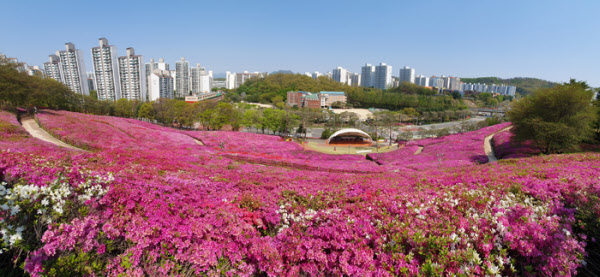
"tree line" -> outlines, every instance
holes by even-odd
[[[403,83],[399,87],[386,90],[347,85],[324,76],[315,79],[301,74],[276,74],[263,77],[256,77],[248,80],[237,89],[228,95],[229,99],[235,102],[243,100],[248,102],[275,103],[286,101],[288,91],[306,91],[310,92],[331,91],[342,91],[346,93],[349,106],[359,108],[380,108],[394,110],[400,110],[406,108],[413,108],[419,111],[430,111],[463,110],[467,108],[460,99],[449,95],[438,95],[436,91],[410,83]]]

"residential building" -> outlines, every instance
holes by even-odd
[[[166,98],[173,99],[174,95],[173,78],[168,70],[155,69],[150,76],[150,83],[149,100],[154,101],[161,98]]]
[[[312,78],[314,79],[318,79],[318,77],[322,76],[322,73],[321,73],[317,71],[316,71],[312,74]]]
[[[99,38],[99,47],[94,47],[91,49],[93,65],[96,78],[96,84],[95,86],[99,100],[110,100],[115,101],[121,98],[121,89],[119,81],[117,54],[117,50],[116,46],[109,45],[107,38]]]
[[[399,79],[400,83],[404,82],[415,83],[415,69],[413,69],[407,66],[404,66],[406,67],[400,69],[399,75]]]
[[[183,98],[190,94],[190,67],[189,62],[182,57],[181,60],[176,62],[175,89],[175,97],[179,98]]]
[[[96,90],[95,86],[96,82],[95,80],[95,76],[94,72],[87,72],[88,87],[90,91],[94,90],[94,91]]]
[[[390,88],[392,85],[392,67],[388,65],[385,63],[379,63],[381,64],[375,67],[375,71],[373,79],[373,84],[372,86],[376,88],[382,89],[382,90]]]
[[[228,89],[235,89],[236,87],[236,82],[235,84],[236,78],[236,74],[228,71],[226,73],[226,81],[225,88]]]
[[[164,59],[160,58],[158,62],[155,62],[154,59],[151,59],[150,62],[145,64],[145,73],[147,82],[146,83],[146,91],[149,92],[149,88],[150,76],[156,68],[157,69],[169,71],[169,64],[164,62]]]
[[[446,76],[444,76],[442,75],[441,79],[443,80],[443,84],[442,88],[449,89],[450,87],[450,77]]]
[[[430,84],[429,86],[441,89],[445,88],[444,87],[444,80],[441,78],[436,76],[432,76],[430,79],[429,84]]]
[[[128,100],[147,101],[148,97],[146,87],[146,78],[145,67],[142,55],[135,55],[135,50],[131,47],[126,49],[126,56],[122,56],[118,58],[119,70],[119,80],[121,87],[121,97]]]
[[[344,103],[345,104],[347,100],[347,97],[345,96],[345,92],[322,91],[321,91],[319,94],[320,94],[321,103],[321,107],[326,108],[327,108],[331,107],[333,103],[338,102]]]
[[[337,68],[333,69],[332,74],[332,79],[338,82],[347,84],[349,80],[348,77],[348,71],[342,67],[338,66]]]
[[[56,54],[59,57],[62,68],[62,72],[64,84],[68,86],[72,91],[78,94],[89,95],[89,89],[87,81],[85,66],[81,50],[76,49],[74,43],[66,43],[65,45],[66,51],[57,51]]]
[[[366,65],[361,68],[361,86],[364,87],[374,87],[373,83],[374,79],[375,67],[370,64],[364,64]]]
[[[430,81],[429,77],[426,77],[422,75],[417,75],[415,78],[415,79],[414,83],[420,86],[429,86],[430,84],[429,80]]]
[[[200,66],[198,63],[196,68],[191,68],[191,89],[193,94],[206,93],[211,91],[211,74],[205,68]]]
[[[62,66],[59,57],[56,55],[49,55],[49,62],[44,63],[44,69],[46,76],[62,83],[65,83],[62,72]]]
[[[352,73],[351,77],[350,78],[351,80],[350,85],[353,86],[360,86],[361,82],[361,75],[357,73]]]
[[[450,90],[455,91],[460,91],[462,88],[461,81],[459,77],[450,77],[450,83],[448,87]]]
[[[237,88],[241,86],[246,80],[253,78],[261,78],[265,76],[266,74],[258,72],[253,72],[251,73],[247,71],[242,72],[244,73],[235,73],[235,88]]]

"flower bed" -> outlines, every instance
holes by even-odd
[[[0,203],[3,255],[18,256],[17,262],[22,262],[21,249],[26,257],[25,268],[33,277],[44,274],[128,276],[215,275],[324,276],[385,276],[452,275],[573,276],[582,263],[585,245],[598,236],[590,229],[600,216],[599,154],[557,155],[505,161],[483,166],[473,164],[447,170],[432,169],[370,175],[292,170],[286,168],[236,163],[224,157],[226,153],[197,145],[194,152],[186,140],[164,147],[132,132],[124,141],[135,144],[132,148],[98,147],[96,152],[82,153],[58,148],[54,151],[34,152],[35,139],[27,137],[12,144],[20,150],[0,155],[2,183]],[[4,141],[9,129],[1,129],[0,140]],[[173,135],[162,134],[166,140],[181,133],[172,129]],[[0,116],[0,122],[15,126]]]

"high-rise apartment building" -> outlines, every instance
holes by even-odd
[[[351,81],[350,85],[353,86],[357,87],[358,86],[361,84],[361,75],[357,73],[353,73],[351,76]]]
[[[115,101],[121,98],[121,89],[119,81],[117,54],[117,50],[116,46],[109,45],[107,38],[99,38],[99,47],[94,47],[91,49],[94,72],[96,76],[96,89],[99,100],[110,100]]]
[[[429,77],[426,77],[422,75],[417,75],[415,78],[415,84],[422,86],[429,86],[430,82],[428,81],[430,81]]]
[[[312,73],[312,78],[314,79],[318,79],[318,77],[323,76],[321,75],[323,74],[318,71],[314,71],[316,72]]]
[[[189,61],[186,61],[182,56],[181,60],[176,62],[175,89],[175,97],[179,98],[183,98],[189,95],[191,89],[190,86],[190,66]]]
[[[388,65],[385,63],[380,63],[380,65],[376,66],[375,69],[373,80],[373,87],[381,89],[387,89],[391,87],[392,85],[392,67]]]
[[[374,79],[375,67],[370,64],[364,64],[366,65],[361,68],[361,86],[364,87],[374,87],[373,83]]]
[[[149,94],[149,101],[155,101],[161,98],[167,98],[171,99],[174,98],[173,78],[168,70],[154,69],[150,77],[149,85],[150,89]]]
[[[440,89],[444,88],[444,80],[441,78],[436,76],[432,76],[430,79],[429,83],[431,87],[435,87]]]
[[[205,68],[200,66],[198,63],[196,68],[191,68],[191,89],[194,94],[207,93],[211,91],[211,80],[212,78],[210,72],[205,70]]]
[[[62,83],[64,83],[64,81],[62,71],[62,66],[59,57],[56,55],[49,55],[49,62],[44,63],[44,69],[46,76]]]
[[[453,91],[458,91],[462,89],[462,85],[461,81],[459,77],[450,77],[449,84],[448,88]]]
[[[415,69],[413,69],[407,66],[403,67],[405,68],[400,69],[399,75],[399,79],[400,83],[404,82],[415,83]]]
[[[264,73],[256,72],[251,72],[245,71],[242,73],[235,73],[235,87],[237,88],[241,86],[247,80],[253,78],[261,78],[265,76],[265,74]]]
[[[57,51],[56,54],[59,58],[62,69],[64,84],[68,86],[72,91],[76,93],[85,95],[89,95],[89,90],[86,73],[84,60],[81,50],[76,49],[73,43],[66,43],[65,45],[66,51]]]
[[[95,86],[96,82],[95,80],[95,76],[94,72],[87,72],[87,76],[88,86],[90,91],[94,90],[94,91],[96,90]]]
[[[122,56],[118,58],[119,72],[119,82],[121,86],[121,98],[124,98],[128,100],[147,101],[148,97],[146,87],[146,77],[145,68],[142,55],[135,55],[134,49],[130,47],[126,51],[126,56]]]
[[[349,80],[348,77],[348,71],[342,67],[338,67],[332,70],[332,79],[338,82],[347,84]]]
[[[235,73],[232,73],[228,71],[226,73],[226,83],[225,85],[226,89],[235,89],[235,85],[236,75]]]
[[[169,71],[169,64],[165,63],[163,58],[159,59],[158,63],[153,60],[155,59],[151,59],[150,62],[145,64],[145,69],[146,79],[147,81],[145,85],[146,85],[146,90],[149,94],[150,90],[149,86],[150,80],[150,76],[154,71],[156,69],[165,70]]]

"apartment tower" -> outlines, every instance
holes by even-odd
[[[108,40],[105,38],[99,38],[99,47],[95,47],[91,48],[94,71],[96,78],[96,88],[99,101],[100,100],[110,100],[115,101],[121,98],[121,94],[118,71],[117,52],[117,48],[108,44]]]
[[[66,51],[57,51],[56,54],[59,57],[62,68],[63,79],[63,83],[69,87],[72,91],[76,93],[85,95],[89,95],[89,89],[87,81],[87,77],[85,68],[85,64],[83,59],[83,55],[81,50],[76,49],[73,43],[66,43],[65,45]]]
[[[121,97],[130,100],[147,101],[148,99],[146,87],[147,86],[145,68],[142,55],[135,55],[134,49],[130,47],[126,51],[126,56],[122,56],[118,58],[119,72],[119,80],[121,87]]]

